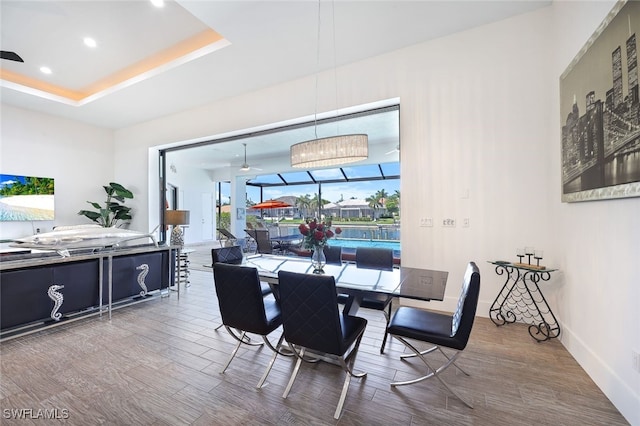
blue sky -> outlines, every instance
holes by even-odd
[[[322,184],[322,198],[334,202],[338,202],[341,198],[346,199],[356,198],[363,200],[373,195],[380,190],[384,189],[390,195],[395,193],[399,188],[400,180],[378,180],[378,181],[326,184]],[[313,197],[317,189],[317,185],[301,185],[299,186],[286,186],[265,188],[263,192],[265,200],[287,195],[301,196],[307,194]],[[258,199],[252,200],[258,202],[260,196],[256,196]]]
[[[365,199],[373,195],[378,191],[384,189],[389,195],[394,194],[396,190],[400,190],[400,180],[378,180],[378,181],[326,184],[322,184],[322,198],[331,202],[338,202],[341,198],[348,199],[353,197],[359,199]],[[290,185],[292,186],[265,187],[263,193],[263,200],[274,199],[285,195],[296,196],[302,196],[308,193],[312,198],[317,190],[317,185]],[[248,198],[255,202],[260,202],[259,188],[255,187],[247,187]],[[222,199],[223,203],[229,203],[229,184],[222,184]]]

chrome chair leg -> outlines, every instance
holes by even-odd
[[[230,333],[235,337],[238,342],[235,347],[231,354],[231,355],[224,367],[219,374],[223,374],[226,370],[235,356],[240,346],[243,342],[242,340],[245,336],[245,332],[242,332],[242,335],[238,338],[229,330]]]
[[[251,341],[251,337],[245,333],[242,333],[242,339],[244,343],[257,346],[262,344],[263,343],[252,344]],[[232,336],[237,340],[239,336],[236,336],[234,332],[232,332],[229,328],[225,326],[225,327]],[[222,327],[225,325],[221,324],[213,330],[217,331]],[[237,331],[240,332],[240,330]]]
[[[347,371],[339,401],[334,414],[334,419],[339,419],[346,397],[351,378],[351,374]]]
[[[444,352],[440,346],[436,345],[426,350],[424,350],[419,352],[420,354],[425,355],[432,352],[436,350],[439,350],[443,356],[449,360],[451,357]],[[410,353],[412,354],[405,354],[400,356],[400,358],[404,360],[405,359],[414,357],[419,356],[414,353]],[[467,376],[471,375],[464,370],[458,365],[454,362],[453,365],[460,371]]]
[[[418,378],[406,381],[390,383],[392,387],[400,386],[417,383],[424,380],[434,377],[448,390],[468,407],[473,409],[473,405],[455,391],[444,381],[440,378],[439,374],[446,369],[452,364],[455,365],[455,362],[462,352],[460,351],[451,357],[445,356],[447,358],[447,362],[437,369],[434,369],[427,361],[424,355],[440,348],[437,346],[433,347],[425,351],[420,351],[404,339],[398,336],[394,336],[398,339],[414,352],[413,356],[418,356],[425,364],[431,373]],[[408,358],[410,356],[403,356],[404,358]]]
[[[280,347],[284,338],[284,334],[282,334],[278,341],[275,349],[268,340],[266,336],[263,336],[264,342],[269,347],[273,350],[273,354],[271,359],[263,375],[258,383],[256,387],[259,389],[262,387],[267,377],[270,372],[279,352]]]
[[[296,354],[297,360],[293,371],[282,398],[287,398],[288,395],[292,387],[294,381],[297,375],[301,365],[304,355],[305,350],[306,349],[302,348],[300,354],[296,351],[294,347],[289,342],[288,344],[291,350]]]

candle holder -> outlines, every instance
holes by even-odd
[[[519,259],[519,263],[522,263],[522,260],[524,256],[524,250],[519,248],[519,249],[516,250],[516,254]]]
[[[543,257],[543,250],[535,250],[534,259],[536,259],[536,266],[540,267],[540,261]]]
[[[535,251],[534,247],[525,247],[525,255],[527,255],[528,259],[528,264],[531,265],[531,256],[534,255]]]

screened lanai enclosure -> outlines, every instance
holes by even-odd
[[[200,243],[219,238],[216,228],[223,227],[242,240],[246,237],[245,228],[254,224],[266,227],[272,235],[293,235],[298,233],[298,225],[308,218],[314,217],[339,223],[344,232],[331,244],[389,244],[396,250],[400,250],[400,165],[399,104],[393,104],[356,112],[304,121],[296,124],[278,125],[169,148],[160,152],[161,191],[164,195],[164,200],[159,208],[163,214],[165,207],[190,211],[191,220],[185,232],[185,243]],[[302,141],[342,134],[364,133],[368,135],[368,159],[354,163],[321,168],[294,169],[290,161],[290,146]],[[251,209],[253,205],[271,199],[283,200],[289,206],[276,209]]]

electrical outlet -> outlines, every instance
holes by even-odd
[[[420,219],[420,226],[423,227],[431,227],[433,226],[433,222],[432,218],[428,217],[424,217]]]
[[[466,228],[470,226],[470,218],[464,218],[463,221],[462,227],[465,227]]]
[[[456,225],[456,220],[452,218],[445,218],[447,219],[443,219],[442,226],[445,227],[455,227]]]
[[[632,365],[634,370],[638,373],[640,373],[640,352],[636,351],[637,350],[632,350]]]

